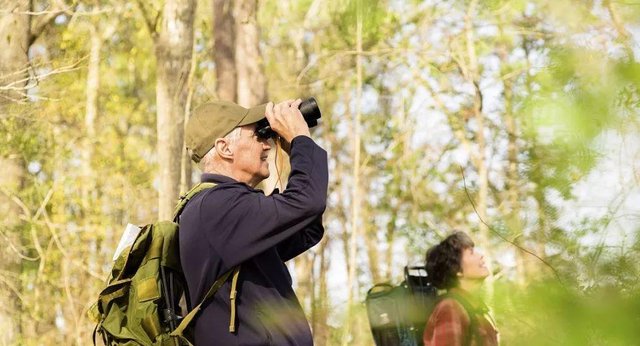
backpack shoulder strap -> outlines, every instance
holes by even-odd
[[[478,324],[477,317],[477,311],[470,303],[466,298],[461,295],[454,292],[448,291],[442,298],[449,298],[453,299],[462,305],[464,309],[467,313],[470,321],[466,336],[464,339],[463,345],[471,345],[473,341],[477,339],[477,328]]]
[[[228,279],[233,274],[230,296],[230,302],[231,308],[229,330],[231,333],[235,332],[236,298],[237,292],[236,288],[240,269],[240,265],[232,268],[226,272],[214,282],[199,304],[192,309],[182,320],[176,328],[170,335],[184,339],[183,335],[185,331],[202,307],[203,304],[209,300]],[[201,191],[215,187],[216,183],[199,183],[188,192],[181,197],[174,211],[174,222],[177,222],[179,217],[187,203],[196,195]]]
[[[192,309],[183,319],[179,325],[170,335],[177,337],[182,337],[185,330],[190,324],[202,307],[203,304],[211,298],[233,273],[233,281],[231,291],[232,298],[231,303],[231,311],[230,332],[235,332],[235,295],[237,280],[239,274],[240,266],[236,266],[226,272],[219,278],[215,281],[199,304]]]
[[[174,210],[173,219],[175,223],[182,212],[184,208],[191,199],[200,192],[207,189],[215,187],[218,184],[206,182],[202,182],[204,183],[199,183],[195,185],[192,189],[182,196],[180,198]]]

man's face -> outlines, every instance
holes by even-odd
[[[234,154],[233,158],[233,167],[239,180],[253,187],[270,175],[269,166],[267,159],[271,146],[268,139],[259,139],[255,133],[255,124],[249,124],[241,127],[240,133],[238,138],[236,138],[232,146]]]
[[[461,263],[461,267],[462,277],[468,279],[482,279],[486,278],[490,274],[485,264],[484,256],[478,252],[476,252],[474,248],[470,247],[471,248],[465,248],[462,252]]]

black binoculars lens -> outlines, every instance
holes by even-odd
[[[317,126],[318,120],[321,116],[321,113],[316,100],[312,97],[303,101],[302,101],[298,108],[302,114],[307,124],[310,128]],[[271,128],[266,118],[265,118],[257,122],[255,132],[258,138],[265,139],[273,138],[277,136],[277,135]]]

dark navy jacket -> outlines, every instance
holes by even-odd
[[[328,180],[327,153],[307,136],[298,136],[292,142],[290,161],[291,171],[286,189],[282,193],[265,196],[263,192],[225,176],[210,174],[202,174],[202,182],[216,182],[217,187],[200,192],[186,206],[181,216],[179,236],[181,264],[185,275],[192,305],[197,305],[216,279],[234,266],[241,264],[238,286],[236,333],[229,333],[230,308],[229,304],[230,280],[224,285],[201,311],[195,321],[195,346],[216,345],[230,346],[238,345],[312,345],[313,341],[308,323],[292,288],[291,276],[284,263],[302,253],[319,242],[323,235],[322,215],[325,209]]]

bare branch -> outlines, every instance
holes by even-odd
[[[79,318],[75,307],[76,305],[76,300],[74,299],[74,295],[71,290],[70,275],[68,266],[63,263],[62,273],[63,277],[63,283],[64,287],[65,297],[68,302],[72,316],[76,327],[78,327],[78,322]]]
[[[58,248],[64,257],[67,258],[69,257],[67,250],[64,247],[56,230],[56,226],[52,223],[49,217],[48,213],[45,208],[42,213],[44,221],[45,224],[51,233],[52,234],[52,238]]]
[[[624,26],[620,18],[616,9],[613,4],[611,0],[604,0],[604,4],[609,12],[610,16],[615,28],[618,33],[623,39],[628,40],[631,36],[628,30]]]
[[[24,103],[24,101],[28,96],[28,95],[22,92],[16,92],[23,98],[16,98],[0,93],[0,98],[2,98],[10,102],[11,103]]]
[[[30,66],[20,71],[9,74],[9,76],[14,74],[23,73],[27,71],[33,74],[33,75],[12,82],[6,85],[0,87],[0,91],[14,91],[27,90],[32,88],[36,86],[42,80],[50,76],[73,71],[77,70],[81,67],[78,66],[81,62],[87,58],[87,55],[73,64],[54,69],[48,72],[41,74],[35,73],[35,67]],[[27,85],[18,87],[17,85],[23,84],[26,83]],[[3,79],[7,76],[0,76],[0,79]],[[31,82],[33,83],[30,85],[27,83]]]
[[[4,238],[4,242],[8,244],[12,251],[14,251],[21,259],[29,261],[35,261],[39,260],[39,257],[31,257],[22,253],[21,250],[16,247],[12,242],[10,238],[1,230],[0,231],[0,235]]]
[[[0,281],[4,283],[4,286],[8,287],[11,292],[19,299],[21,303],[24,303],[24,298],[20,291],[14,284],[11,280],[7,279],[6,279],[4,275],[0,275]]]
[[[421,54],[425,51],[425,47],[413,48],[414,49],[402,48],[394,48],[390,47],[388,48],[384,48],[359,52],[356,50],[349,50],[331,51],[331,52],[319,55],[318,58],[308,62],[306,66],[301,70],[296,78],[296,84],[301,85],[302,80],[309,71],[320,62],[328,58],[328,60],[357,55],[363,56],[382,57],[394,54],[408,54],[412,53]],[[321,78],[317,80],[322,80],[326,78]],[[341,75],[339,72],[337,75]]]
[[[32,26],[30,31],[29,46],[39,37],[47,26],[52,22],[61,14],[67,14],[71,15],[75,10],[77,3],[74,2],[74,4],[70,6],[66,6],[61,0],[56,0],[51,10],[42,12],[32,23]]]
[[[611,0],[604,0],[603,6],[604,4],[608,11],[612,21],[613,25],[619,36],[619,40],[622,44],[629,57],[633,61],[634,59],[634,53],[632,48],[629,42],[633,38],[629,32],[625,27],[620,18],[616,9],[613,4]]]
[[[534,257],[550,269],[554,274],[559,283],[564,284],[563,280],[557,270],[552,265],[535,253],[529,250],[506,238],[500,233],[491,227],[484,219],[479,213],[475,204],[469,193],[467,188],[466,179],[464,173],[464,169],[460,166],[460,170],[463,181],[463,184],[466,196],[479,220],[483,224],[491,231],[504,241],[525,252]]]
[[[44,266],[45,261],[44,252],[37,235],[36,229],[33,224],[30,224],[30,233],[34,249],[38,255],[37,257],[40,261],[39,266],[38,273],[42,273]]]
[[[66,14],[76,16],[90,16],[99,15],[112,12],[114,8],[106,8],[97,10],[85,11],[76,11],[74,6],[68,6],[64,8],[56,10],[30,11],[18,11],[0,10],[0,14],[16,14],[21,15],[42,16],[54,14],[58,15],[62,14]]]
[[[146,8],[142,0],[135,0],[138,6],[142,15],[144,21],[151,36],[155,39],[155,35],[157,32],[156,28],[160,17],[161,11],[157,11],[155,18],[152,17],[152,16]]]
[[[425,78],[423,74],[414,71],[413,76],[419,79],[423,82],[422,85],[430,94],[440,111],[444,113],[447,118],[450,125],[453,133],[460,143],[465,149],[469,154],[475,165],[478,165],[477,157],[473,154],[473,150],[469,141],[466,137],[463,131],[462,127],[455,126],[451,118],[456,116],[449,113],[446,106],[439,93],[435,91],[429,83]]]

